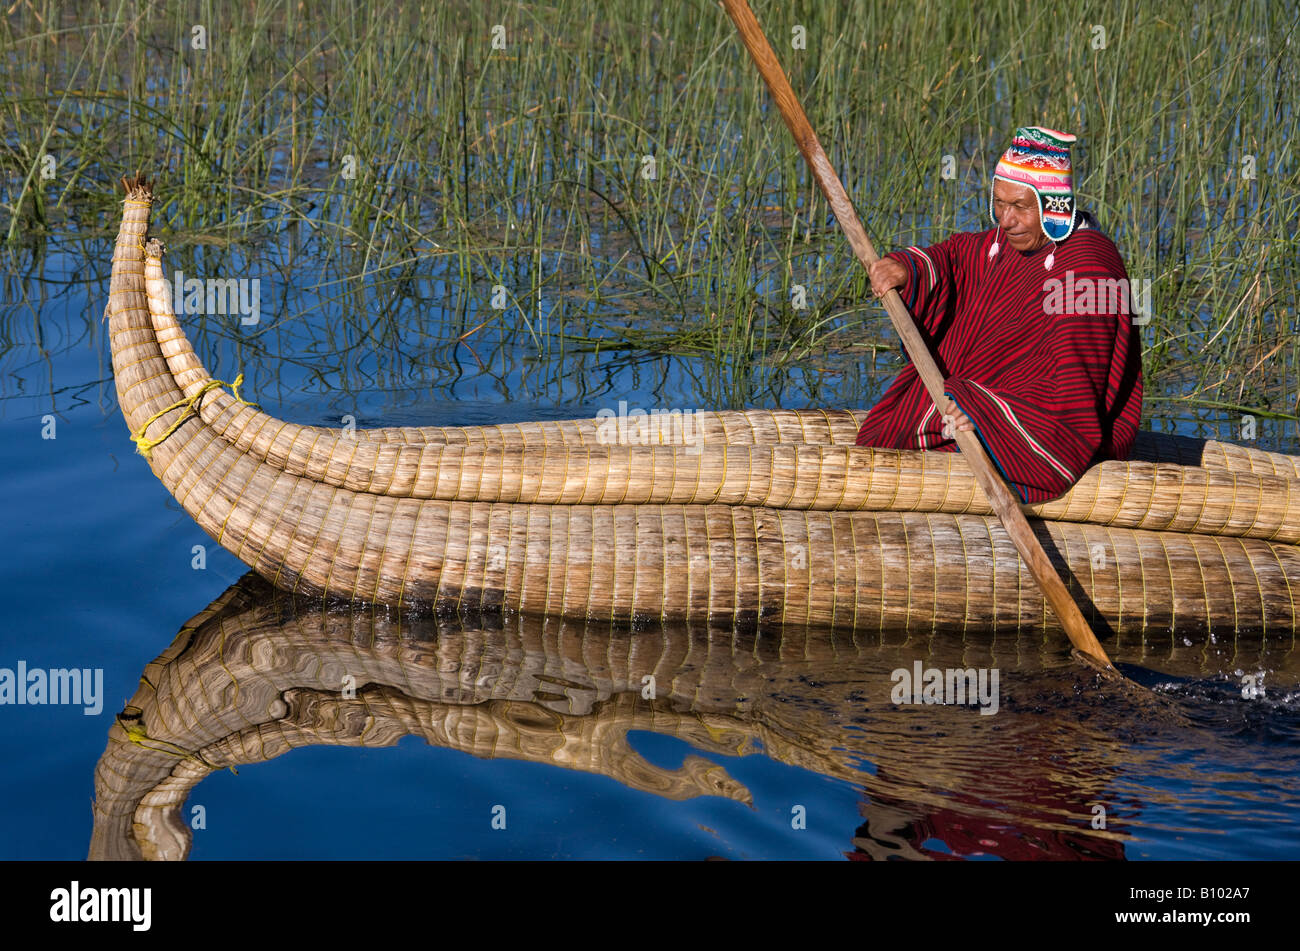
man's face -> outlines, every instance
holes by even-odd
[[[1005,233],[1009,244],[1018,251],[1027,252],[1036,250],[1044,246],[1049,240],[1042,229],[1037,199],[1033,191],[1027,186],[996,180],[993,189],[993,213],[999,225]]]

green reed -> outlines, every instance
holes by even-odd
[[[586,353],[632,351],[700,356],[707,376],[725,362],[736,384],[717,391],[724,401],[755,397],[751,378],[831,364],[891,373],[900,362],[889,328],[724,13],[708,0],[386,3],[361,11],[342,0],[149,7],[109,0],[70,5],[34,0],[1,20],[0,229],[12,247],[114,228],[117,177],[141,170],[159,182],[161,228],[180,242],[259,246],[292,232],[333,283],[313,304],[343,314],[323,345],[385,349],[413,332],[442,343],[516,340],[544,362]],[[1296,337],[1300,184],[1296,151],[1300,71],[1297,5],[1253,1],[1230,8],[1195,2],[1043,5],[997,0],[976,4],[780,3],[753,4],[878,247],[934,242],[952,231],[986,227],[988,174],[1016,125],[1046,124],[1078,133],[1076,189],[1120,247],[1132,278],[1153,281],[1155,315],[1143,334],[1152,415],[1203,407],[1217,413],[1300,414],[1300,344]],[[432,327],[410,318],[433,308],[446,319]],[[424,279],[438,284],[436,300],[411,289]],[[490,306],[496,285],[506,288],[506,308]],[[791,46],[801,27],[807,48]]]

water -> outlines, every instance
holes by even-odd
[[[793,630],[750,633],[682,626],[611,630],[605,625],[528,618],[400,622],[369,610],[291,604],[252,576],[226,595],[148,674],[123,723],[150,725],[138,744],[116,731],[100,767],[95,856],[134,856],[130,822],[148,854],[206,857],[524,857],[1077,858],[1267,856],[1293,853],[1300,841],[1293,819],[1300,711],[1293,694],[1243,700],[1235,686],[1204,674],[1236,655],[1147,657],[1145,661],[1185,675],[1153,677],[1157,702],[1104,697],[1081,671],[1033,637],[924,639]],[[899,706],[890,701],[896,669],[994,666],[1005,676],[993,716],[974,706]],[[1269,679],[1296,680],[1295,652],[1279,650],[1251,658],[1270,667]],[[207,827],[176,831],[158,815],[184,803],[182,815]],[[189,780],[142,810],[142,797],[178,774]]]
[[[0,358],[0,539],[10,617],[0,636],[0,667],[103,669],[102,711],[86,716],[81,706],[1,706],[0,857],[81,859],[92,849],[131,855],[121,818],[166,775],[180,782],[181,824],[149,823],[148,848],[195,858],[1029,858],[1283,858],[1300,854],[1300,665],[1291,637],[1238,643],[1223,631],[1210,644],[1120,644],[1112,653],[1157,699],[1103,689],[1053,641],[1034,636],[948,638],[859,633],[654,627],[633,632],[553,620],[404,621],[286,602],[254,580],[242,583],[216,617],[181,632],[243,576],[246,569],[202,534],[134,454],[114,399],[102,313],[109,243],[96,238],[10,269]],[[200,355],[225,379],[245,368],[252,396],[270,412],[303,422],[336,424],[349,412],[363,425],[578,417],[612,405],[717,406],[721,392],[756,394],[755,405],[864,405],[889,378],[853,373],[853,357],[834,357],[774,382],[736,368],[627,354],[541,359],[524,333],[484,332],[476,359],[437,334],[457,316],[408,306],[383,337],[367,336],[343,305],[328,300],[253,340],[221,321],[191,321]],[[997,668],[1000,708],[892,704],[894,671],[922,668]],[[286,271],[286,286],[308,294],[325,279],[302,263]],[[1262,674],[1263,696],[1243,697],[1244,677]],[[1202,423],[1179,421],[1182,432],[1205,434]],[[176,643],[171,665],[149,665]],[[134,702],[140,719],[116,720]],[[122,726],[143,726],[133,744]],[[356,697],[341,695],[350,674]]]

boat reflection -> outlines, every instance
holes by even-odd
[[[298,601],[249,574],[183,627],[172,645],[144,669],[138,691],[113,725],[96,773],[91,859],[184,859],[192,842],[182,808],[194,787],[214,770],[262,762],[307,745],[390,746],[407,735],[479,757],[527,760],[610,777],[629,787],[674,800],[716,795],[753,806],[753,795],[716,760],[692,755],[677,770],[654,766],[628,744],[630,730],[678,737],[701,753],[727,758],[758,753],[859,789],[863,823],[845,822],[843,855],[853,858],[1123,858],[1126,818],[1140,810],[1111,789],[1115,772],[1136,755],[1134,740],[1164,725],[1187,726],[1175,705],[1146,704],[1116,712],[1113,692],[1097,689],[1088,670],[1070,661],[1059,639],[1027,635],[950,637],[654,624],[633,631],[596,622],[520,617],[470,619],[399,616],[372,607]],[[977,705],[893,703],[896,671],[995,668],[1000,674],[997,715],[982,715]],[[1161,650],[1115,644],[1115,658],[1160,656],[1162,670],[1193,676],[1241,660],[1200,646]],[[1094,829],[1099,804],[1110,820]]]

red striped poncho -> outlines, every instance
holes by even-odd
[[[910,277],[900,292],[944,374],[944,390],[970,420],[998,469],[1026,503],[1056,498],[1076,482],[1088,467],[1103,459],[1128,457],[1140,419],[1142,395],[1141,348],[1132,320],[1126,271],[1113,243],[1095,228],[1082,228],[1057,245],[1022,254],[1004,242],[996,256],[988,256],[997,232],[959,233],[930,248],[911,248],[888,255],[908,267]],[[914,366],[909,364],[867,415],[856,438],[857,445],[889,448],[956,451],[956,442],[943,436],[941,415],[926,392]],[[1055,255],[1051,270],[1044,269],[1048,254]]]

